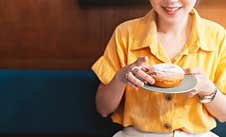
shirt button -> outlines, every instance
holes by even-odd
[[[164,126],[164,128],[169,129],[171,128],[171,125],[167,123],[165,123]]]
[[[165,96],[165,98],[167,101],[171,101],[173,99],[172,95],[169,95],[169,94]]]

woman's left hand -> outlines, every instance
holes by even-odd
[[[215,88],[215,86],[212,81],[210,81],[206,74],[199,68],[193,68],[191,69],[186,69],[184,70],[186,74],[191,74],[195,76],[197,80],[197,85],[189,92],[185,93],[188,97],[192,98],[194,96],[198,94],[198,95],[202,97],[205,96],[210,95],[214,92]]]

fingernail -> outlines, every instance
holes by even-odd
[[[155,80],[151,79],[149,80],[150,84],[154,84],[155,82]]]
[[[141,86],[142,88],[144,85],[144,83],[142,83]]]

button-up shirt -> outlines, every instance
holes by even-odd
[[[164,63],[170,63],[175,64],[183,68],[201,68],[207,75],[209,79],[215,83],[218,88],[222,93],[226,94],[226,36],[225,29],[221,26],[211,21],[201,18],[194,8],[190,13],[192,20],[192,27],[191,34],[183,49],[175,58],[171,59],[167,55],[158,40],[157,36],[156,13],[152,10],[143,17],[124,22],[116,28],[107,46],[104,53],[96,62],[92,67],[93,70],[103,84],[108,84],[112,79],[117,71],[121,68],[136,61],[139,56],[146,56],[150,59],[145,63],[151,66],[155,64]],[[168,94],[149,91],[141,88],[137,91],[127,85],[125,92],[124,97],[118,108],[111,116],[113,121],[124,126],[133,126],[143,131],[152,132],[171,132],[175,130],[182,130],[189,133],[196,133],[208,131],[212,129],[217,125],[213,117],[207,110],[204,105],[200,103],[197,97],[189,98],[183,94]]]

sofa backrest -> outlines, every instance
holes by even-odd
[[[1,109],[0,118],[0,134],[71,134],[92,135],[100,137],[103,136],[110,137],[114,133],[121,128],[120,126],[111,122],[110,118],[103,118],[96,112],[95,105],[95,96],[97,87],[99,83],[98,79],[93,72],[88,70],[84,71],[80,70],[68,71],[28,70],[0,70],[0,111]],[[213,130],[218,134],[223,137],[226,132],[226,124],[218,123],[218,127]]]
[[[90,71],[49,71],[27,70],[0,70],[0,111],[1,109],[0,118],[0,133],[21,134],[37,134],[83,134],[101,136],[110,136],[118,129],[118,125],[112,124],[110,118],[104,119],[96,112],[95,105],[95,94],[99,82],[95,74]]]

